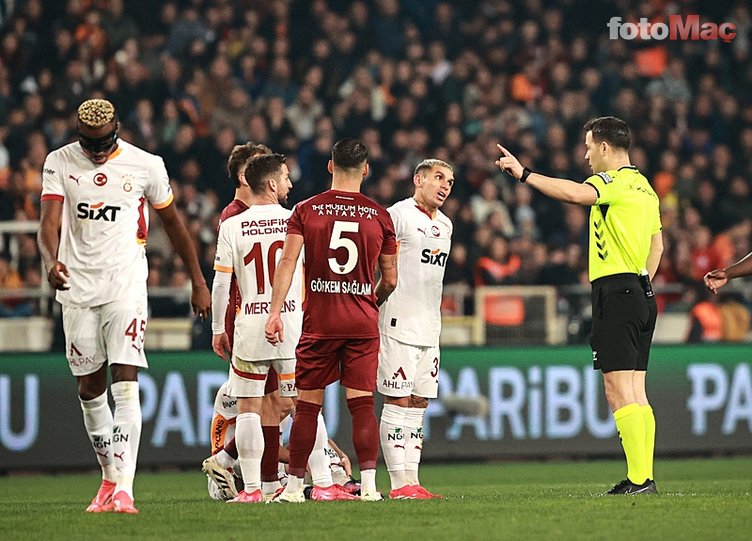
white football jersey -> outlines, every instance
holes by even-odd
[[[284,342],[274,346],[265,341],[264,330],[271,304],[273,275],[281,255],[291,211],[279,205],[252,205],[248,210],[227,219],[220,225],[214,269],[221,272],[235,273],[238,285],[241,302],[235,321],[233,354],[243,360],[254,361],[295,358],[295,348],[302,332],[303,305],[302,257],[298,260],[289,292],[284,302],[281,315],[284,326]]]
[[[398,282],[395,290],[380,308],[379,313],[380,332],[401,342],[417,346],[438,346],[441,327],[441,316],[440,309],[445,269],[449,254],[453,226],[449,218],[438,209],[433,219],[419,208],[413,197],[401,201],[388,208],[394,224],[398,249]]]
[[[162,158],[142,150],[122,140],[118,140],[118,148],[104,164],[98,165],[87,159],[78,141],[49,153],[44,164],[43,173],[42,200],[55,199],[63,202],[60,245],[57,258],[66,265],[70,274],[70,289],[57,292],[56,298],[61,304],[82,307],[93,307],[119,299],[146,295],[146,283],[148,272],[145,248],[149,221],[149,214],[146,201],[159,210],[172,204],[173,197],[167,173]]]

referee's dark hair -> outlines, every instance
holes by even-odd
[[[629,150],[631,142],[631,135],[630,130],[626,122],[618,118],[611,116],[607,116],[589,120],[583,127],[585,132],[592,131],[592,137],[594,142],[599,143],[605,141],[613,147]]]
[[[334,166],[339,169],[348,170],[360,168],[364,165],[368,157],[368,152],[367,148],[361,141],[350,138],[345,138],[336,142],[332,151],[332,161]]]
[[[275,154],[262,154],[251,158],[246,165],[245,172],[245,178],[252,192],[257,195],[263,194],[266,188],[266,182],[269,178],[277,174],[286,160],[286,156],[281,154],[273,153]]]

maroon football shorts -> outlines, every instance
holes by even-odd
[[[311,338],[304,335],[300,339],[296,351],[296,384],[298,389],[307,390],[323,389],[331,383],[339,380],[342,386],[363,391],[374,391],[377,377],[378,355],[380,342],[378,337],[365,339],[323,339]]]

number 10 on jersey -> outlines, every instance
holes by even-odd
[[[257,283],[257,293],[260,295],[265,293],[267,284],[271,287],[276,269],[277,261],[277,252],[283,250],[284,240],[277,240],[269,245],[266,256],[266,268],[267,272],[265,273],[262,243],[255,242],[250,250],[243,258],[244,265],[249,266],[253,261],[255,268],[255,272]]]

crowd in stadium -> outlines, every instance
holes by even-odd
[[[120,137],[164,158],[178,204],[198,245],[207,280],[211,279],[219,211],[231,200],[234,188],[224,166],[234,144],[251,140],[286,154],[294,182],[293,203],[326,189],[330,177],[326,167],[334,141],[343,136],[362,138],[370,151],[371,177],[363,184],[366,194],[386,206],[410,194],[413,167],[422,159],[433,156],[454,164],[457,182],[443,210],[456,224],[446,275],[446,286],[517,284],[586,284],[587,208],[558,203],[509,178],[494,165],[500,141],[535,171],[580,180],[588,175],[581,128],[590,117],[611,114],[625,119],[634,131],[633,163],[649,178],[660,197],[666,250],[654,283],[700,285],[703,274],[748,254],[752,235],[752,128],[752,10],[747,2],[702,3],[709,19],[734,22],[738,36],[731,42],[609,40],[606,23],[617,10],[613,2],[473,0],[469,1],[328,0],[257,2],[238,0],[131,1],[123,0],[22,1],[4,12],[0,34],[0,220],[38,220],[42,164],[48,152],[76,138],[76,108],[86,97],[105,97],[115,103],[121,123]],[[38,286],[42,280],[35,238],[21,234],[16,253],[0,253],[0,288]],[[185,285],[189,279],[178,261],[173,261],[165,233],[155,220],[149,235],[150,285]],[[674,2],[616,2],[625,19],[665,19]],[[27,302],[4,303],[0,315],[26,315],[33,311]],[[678,296],[662,298],[664,310],[688,301]],[[696,2],[681,1],[681,12],[692,13]],[[159,309],[169,316],[174,308],[165,302]]]

